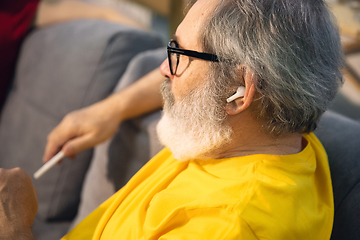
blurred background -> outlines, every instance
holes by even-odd
[[[165,42],[168,42],[169,37],[173,35],[178,25],[184,17],[184,10],[187,4],[188,0],[78,0],[96,5],[100,7],[108,7],[114,9],[119,13],[128,17],[141,24],[147,28],[152,30],[158,33],[163,37]],[[46,0],[49,2],[56,1],[60,1],[58,0]]]
[[[345,82],[334,103],[332,109],[359,121],[360,119],[360,0],[340,0],[336,1],[332,0],[327,0],[330,8],[337,20],[339,27],[345,55],[346,56],[345,61],[344,76]]]

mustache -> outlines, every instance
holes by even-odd
[[[167,78],[166,78],[162,84],[161,85],[161,93],[163,98],[164,104],[164,108],[170,107],[174,105],[175,103],[175,98],[171,90],[171,80]]]

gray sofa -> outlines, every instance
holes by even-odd
[[[18,166],[24,169],[32,176],[37,169],[42,166],[42,156],[46,142],[47,135],[61,120],[68,112],[88,106],[108,96],[114,89],[125,72],[130,62],[138,53],[151,49],[156,49],[165,45],[157,35],[137,30],[121,25],[99,20],[78,20],[70,22],[63,23],[32,31],[23,44],[17,66],[13,87],[1,113],[0,126],[0,167],[7,168]],[[32,180],[38,191],[39,209],[34,226],[34,231],[37,238],[47,240],[58,239],[66,232],[69,225],[77,213],[83,181],[93,155],[93,150],[87,150],[76,156],[76,161],[64,160],[62,164],[54,168],[38,180]]]
[[[156,36],[102,21],[83,20],[58,25],[33,32],[24,43],[17,70],[14,86],[3,111],[0,123],[0,167],[22,167],[31,175],[42,165],[41,158],[45,146],[47,134],[62,118],[68,112],[89,105],[105,97],[113,91],[121,90],[160,64],[166,57],[165,48],[156,49],[161,45]],[[59,238],[68,231],[70,224],[75,225],[102,202],[125,184],[130,177],[153,155],[161,148],[157,140],[154,128],[161,114],[157,111],[144,116],[124,122],[112,139],[96,147],[94,151],[88,150],[78,155],[75,161],[65,159],[62,164],[54,168],[39,180],[33,180],[39,194],[39,212],[34,224],[34,232],[38,239],[50,240]],[[326,112],[315,133],[324,145],[328,153],[333,183],[335,204],[335,219],[332,239],[360,239],[359,229],[360,199],[360,123],[332,112]]]

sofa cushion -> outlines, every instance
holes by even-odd
[[[323,116],[315,133],[325,148],[328,155],[332,181],[334,198],[335,212],[333,231],[331,240],[349,239],[360,239],[359,221],[360,207],[360,146],[360,123],[333,112],[328,111]]]
[[[84,181],[81,197],[81,202],[78,213],[72,224],[73,228],[103,202],[112,195],[119,189],[151,158],[162,148],[157,139],[154,126],[160,117],[160,111],[156,111],[140,117],[123,122],[116,133],[112,138],[95,148],[93,159]],[[159,66],[166,58],[166,48],[146,51],[139,54],[131,60],[125,73],[114,91],[120,91],[133,83],[143,76]]]
[[[0,122],[0,167],[6,168],[21,167],[31,175],[43,164],[41,160],[44,150],[48,133],[55,127],[68,112],[87,106],[104,98],[110,94],[125,70],[131,58],[141,51],[162,46],[160,39],[152,34],[121,25],[99,20],[78,20],[48,27],[32,32],[23,45],[18,64],[13,88],[4,107]],[[90,162],[93,151],[89,150],[77,155],[75,162],[64,159],[62,164],[53,168],[38,180],[32,180],[38,192],[39,209],[37,218],[48,221],[67,221],[73,219],[77,211],[83,179]]]

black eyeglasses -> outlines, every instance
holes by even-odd
[[[204,60],[215,62],[219,62],[219,59],[217,55],[206,53],[189,50],[184,49],[180,49],[178,44],[177,41],[172,39],[168,44],[167,49],[170,71],[172,75],[175,75],[178,69],[179,64],[180,60],[180,55],[183,55],[193,57]]]

